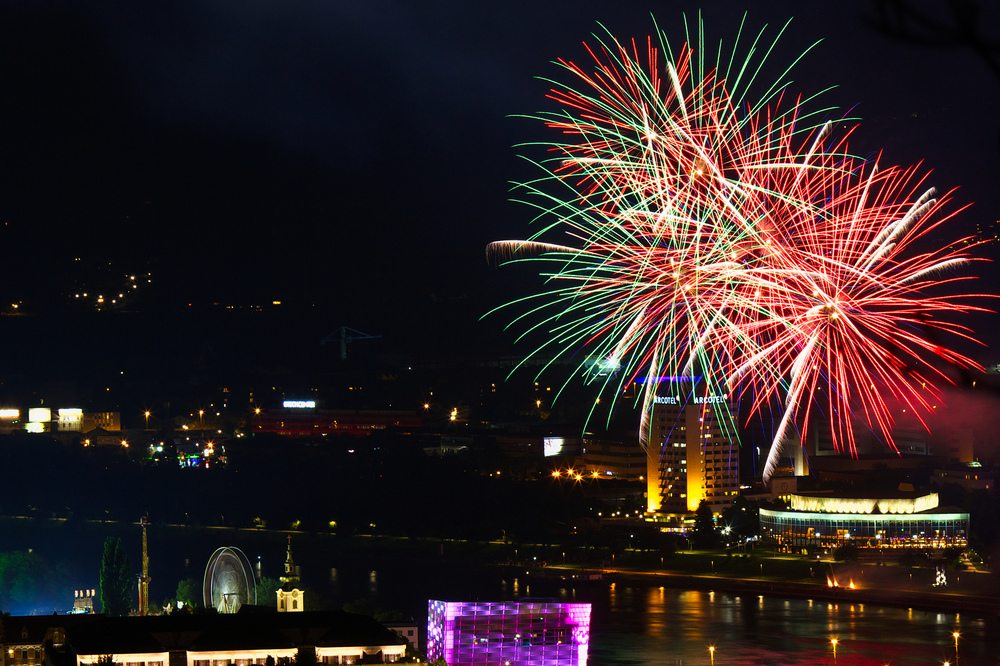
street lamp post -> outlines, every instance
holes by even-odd
[[[837,658],[837,646],[839,642],[837,638],[831,638],[831,642],[833,654],[833,660],[836,665]]]
[[[710,666],[714,666],[714,656],[715,646],[709,646],[710,658]]]
[[[954,639],[955,655],[955,666],[958,666],[959,652],[959,645],[958,643],[960,635],[959,631],[953,631],[952,635]]]
[[[148,430],[148,424],[150,413],[147,409],[144,413],[145,421],[145,429]]]

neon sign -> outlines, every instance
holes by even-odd
[[[282,404],[283,407],[287,409],[314,409],[316,406],[315,400],[285,400]]]

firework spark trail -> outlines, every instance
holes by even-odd
[[[599,38],[588,51],[594,62],[591,71],[568,61],[558,61],[577,85],[557,83],[549,95],[563,109],[537,117],[565,139],[545,145],[552,157],[538,165],[546,175],[521,187],[543,228],[525,241],[497,241],[487,254],[501,260],[546,262],[552,269],[541,272],[552,288],[516,303],[528,309],[513,322],[550,335],[531,355],[569,356],[583,347],[621,367],[624,378],[692,373],[696,367],[710,383],[724,384],[755,413],[777,398],[785,405],[763,476],[772,475],[782,442],[807,429],[815,413],[829,421],[835,447],[856,453],[853,418],[858,418],[893,447],[891,406],[884,395],[926,414],[936,390],[924,391],[928,377],[948,380],[927,358],[974,367],[973,361],[929,341],[925,332],[932,329],[971,339],[967,330],[937,317],[976,309],[960,296],[927,295],[929,290],[960,280],[949,273],[972,259],[953,245],[924,255],[910,251],[917,240],[952,217],[940,213],[948,198],[924,189],[916,169],[882,168],[850,155],[845,139],[832,138],[833,125],[807,110],[801,96],[790,103],[783,77],[774,82],[760,101],[750,102],[746,93],[763,63],[709,61],[689,38],[675,56],[661,33],[659,47]],[[647,422],[655,383],[644,384],[643,423]],[[552,242],[546,237],[561,230],[572,241]],[[750,51],[763,44],[761,32]]]

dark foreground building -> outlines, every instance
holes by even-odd
[[[101,656],[113,655],[114,662],[123,666],[263,666],[269,657],[297,659],[299,663],[340,664],[396,662],[403,657],[407,644],[406,640],[369,617],[340,611],[316,611],[296,613],[279,613],[250,606],[245,606],[236,614],[178,614],[163,616],[113,618],[101,615],[8,616],[0,618],[1,666],[74,666],[96,663]]]

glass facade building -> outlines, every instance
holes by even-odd
[[[427,654],[430,661],[442,658],[450,666],[585,666],[587,662],[591,607],[589,603],[525,602],[451,602],[431,600],[428,605],[428,625]]]

